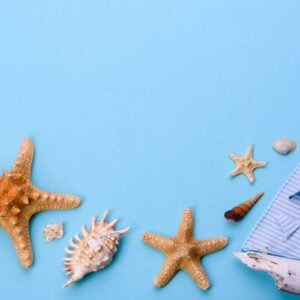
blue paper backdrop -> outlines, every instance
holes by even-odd
[[[265,210],[274,194],[299,161],[299,150],[284,158],[271,149],[272,140],[281,136],[289,136],[300,142],[299,116],[300,86],[300,1],[281,1],[181,1],[173,0],[133,1],[70,0],[19,1],[11,0],[0,3],[0,168],[10,169],[23,136],[33,137],[36,147],[32,181],[39,187],[51,191],[75,193],[83,198],[83,204],[77,210],[42,212],[31,221],[31,234],[36,263],[28,270],[23,269],[16,259],[12,245],[5,231],[0,232],[0,267],[1,299],[175,299],[293,300],[299,297],[275,291],[273,280],[265,274],[250,270],[235,259],[230,253],[240,249],[248,233]],[[175,234],[182,209],[188,206],[193,207],[195,214],[195,237],[202,238],[226,235],[231,239],[228,248],[203,258],[203,264],[211,280],[212,289],[202,292],[184,272],[179,272],[164,289],[153,289],[152,282],[163,261],[162,254],[146,246],[140,238],[143,231],[152,231],[168,235]],[[66,289],[60,288],[66,279],[62,269],[62,258],[67,241],[79,231],[80,225],[89,223],[91,216],[112,208],[111,218],[120,218],[119,228],[129,225],[133,228],[122,240],[120,249],[111,266]],[[230,150],[242,155],[250,143],[255,144],[255,158],[269,161],[268,167],[256,171],[256,183],[251,186],[243,176],[232,179],[227,175],[234,165],[227,155]],[[267,193],[241,223],[234,224],[224,220],[223,212],[262,189]],[[65,237],[48,244],[43,240],[42,231],[47,222],[65,221]]]

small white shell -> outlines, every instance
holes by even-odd
[[[55,238],[60,239],[63,235],[64,234],[63,229],[63,224],[61,223],[50,223],[45,227],[43,232],[45,240],[48,242],[52,241]]]
[[[76,281],[77,281],[84,277],[88,273],[97,271],[107,266],[111,261],[115,252],[116,252],[120,237],[129,230],[129,227],[122,230],[115,231],[113,228],[117,221],[116,219],[110,223],[106,222],[105,219],[108,214],[107,210],[98,224],[95,217],[92,218],[91,225],[91,229],[86,229],[83,225],[81,229],[83,237],[75,236],[75,240],[71,239],[70,242],[71,249],[66,247],[66,252],[71,256],[64,258],[65,272],[72,277],[62,286],[65,287]]]
[[[275,140],[272,145],[272,148],[279,153],[285,155],[291,152],[295,151],[296,147],[296,143],[292,140],[288,138],[282,138]]]

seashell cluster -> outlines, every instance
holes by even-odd
[[[294,151],[295,151],[296,147],[297,147],[296,143],[292,140],[288,138],[282,138],[275,140],[272,144],[272,148],[277,152],[284,155],[288,154]]]
[[[44,236],[44,239],[48,242],[49,242],[56,238],[57,239],[63,238],[62,237],[64,233],[63,230],[63,224],[61,223],[50,223],[45,227],[43,232]]]
[[[225,216],[226,219],[229,219],[234,221],[238,221],[244,217],[244,216],[252,207],[264,194],[264,192],[261,192],[253,196],[247,200],[239,204],[230,210],[225,212],[224,216]]]
[[[91,222],[91,227],[88,231],[83,225],[81,229],[83,237],[75,236],[75,241],[70,240],[71,249],[66,247],[66,251],[70,256],[64,259],[65,270],[71,277],[62,287],[66,287],[72,283],[79,280],[89,273],[97,271],[107,266],[112,260],[114,254],[117,250],[117,246],[119,242],[120,237],[129,230],[129,227],[121,230],[114,230],[113,226],[117,223],[117,219],[109,223],[105,221],[109,211],[105,211],[99,224],[94,216]]]

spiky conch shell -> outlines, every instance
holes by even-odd
[[[117,221],[116,219],[109,223],[105,221],[109,211],[105,211],[101,220],[98,224],[96,217],[93,217],[91,223],[91,227],[88,231],[83,225],[81,229],[83,237],[75,236],[75,241],[71,238],[70,243],[71,248],[66,248],[65,250],[70,256],[64,259],[65,270],[71,277],[62,287],[66,287],[72,283],[79,280],[89,273],[97,271],[107,266],[112,260],[114,254],[117,250],[117,246],[119,242],[120,237],[129,230],[129,227],[121,230],[114,230],[113,228]]]
[[[244,217],[244,216],[251,208],[264,194],[264,192],[261,192],[253,196],[247,200],[239,204],[230,210],[225,212],[225,214],[224,215],[226,219],[229,219],[234,221],[238,221]]]

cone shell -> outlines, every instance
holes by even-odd
[[[108,214],[106,210],[99,224],[94,216],[91,222],[91,228],[87,229],[83,226],[81,227],[82,237],[77,236],[73,239],[70,240],[70,247],[65,250],[70,256],[64,259],[65,271],[72,277],[62,286],[65,287],[76,281],[77,281],[84,277],[88,273],[97,271],[107,266],[112,260],[114,254],[117,250],[117,246],[119,242],[120,237],[129,230],[129,227],[121,230],[114,230],[113,226],[117,223],[117,219],[109,223],[104,220]]]
[[[247,200],[239,204],[230,210],[225,212],[224,216],[225,216],[226,219],[229,219],[234,221],[238,221],[244,217],[244,216],[251,208],[264,194],[264,192],[260,192]]]

